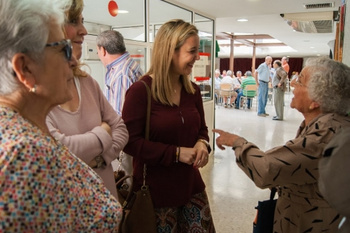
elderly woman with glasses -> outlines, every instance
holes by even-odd
[[[296,109],[303,114],[304,120],[299,127],[296,137],[288,141],[285,145],[273,148],[265,152],[260,150],[256,145],[237,135],[217,129],[212,130],[220,135],[215,141],[220,149],[225,149],[224,146],[229,146],[234,150],[238,165],[259,188],[277,188],[279,195],[275,211],[274,226],[273,232],[336,232],[340,218],[336,210],[330,207],[328,203],[322,196],[318,188],[318,163],[322,155],[323,150],[327,144],[341,128],[350,127],[350,119],[347,114],[350,108],[350,68],[343,64],[327,58],[317,58],[308,61],[298,78],[294,79],[291,84],[294,89],[294,96],[291,102],[291,107]]]
[[[1,71],[0,80],[0,213],[0,232],[117,232],[121,216],[121,208],[116,200],[104,186],[102,181],[88,166],[75,156],[64,146],[50,135],[45,119],[49,111],[58,104],[62,104],[73,98],[69,89],[73,84],[73,70],[77,65],[77,61],[72,55],[71,41],[65,39],[62,27],[64,16],[63,12],[69,6],[66,0],[0,0],[0,67]]]

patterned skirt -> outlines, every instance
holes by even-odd
[[[205,191],[204,192],[194,195],[191,199],[186,205],[178,207],[170,208],[155,208],[156,217],[157,225],[157,233],[215,233],[215,230],[212,218],[207,195]]]

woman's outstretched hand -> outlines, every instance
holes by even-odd
[[[219,137],[216,138],[216,143],[219,148],[223,150],[225,150],[225,147],[223,146],[227,146],[232,147],[234,143],[239,137],[238,135],[232,134],[219,129],[213,129],[212,131],[219,134]]]

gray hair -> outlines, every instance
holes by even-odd
[[[61,25],[64,21],[64,11],[68,8],[71,3],[71,0],[0,0],[0,42],[1,40],[0,47],[0,95],[5,95],[13,92],[19,88],[19,82],[14,78],[14,72],[12,66],[12,58],[17,53],[24,53],[30,55],[34,60],[39,60],[44,51],[49,34],[50,26],[51,21]]]
[[[220,70],[218,69],[216,69],[215,72],[216,74],[220,74]]]
[[[246,71],[245,75],[248,76],[252,76],[252,72],[250,71]]]
[[[232,72],[233,71],[229,70],[226,72],[226,76],[232,76]]]
[[[279,68],[280,66],[281,68],[282,64],[280,60],[275,60],[273,63],[278,65]]]
[[[342,63],[332,60],[326,57],[319,58],[315,58],[307,60],[305,68],[307,68],[310,76],[309,79],[308,88],[309,94],[311,99],[319,103],[321,108],[322,112],[327,113],[337,113],[343,115],[349,113],[350,109],[350,68]]]
[[[110,54],[121,54],[125,53],[126,49],[123,36],[120,32],[113,30],[108,30],[100,33],[97,37],[96,41],[99,48],[102,47]]]

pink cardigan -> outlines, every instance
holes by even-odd
[[[116,198],[117,197],[112,167],[111,162],[119,156],[119,152],[124,148],[128,140],[128,133],[125,125],[121,117],[113,109],[104,96],[97,82],[90,76],[83,78],[78,78],[80,85],[80,104],[76,112],[71,112],[63,109],[57,105],[49,114],[46,120],[51,134],[58,140],[64,144],[78,157],[86,163],[88,163],[95,157],[101,153],[107,165],[103,168],[94,169],[103,180],[106,186]],[[112,130],[112,137],[100,126],[102,122],[108,123]]]

